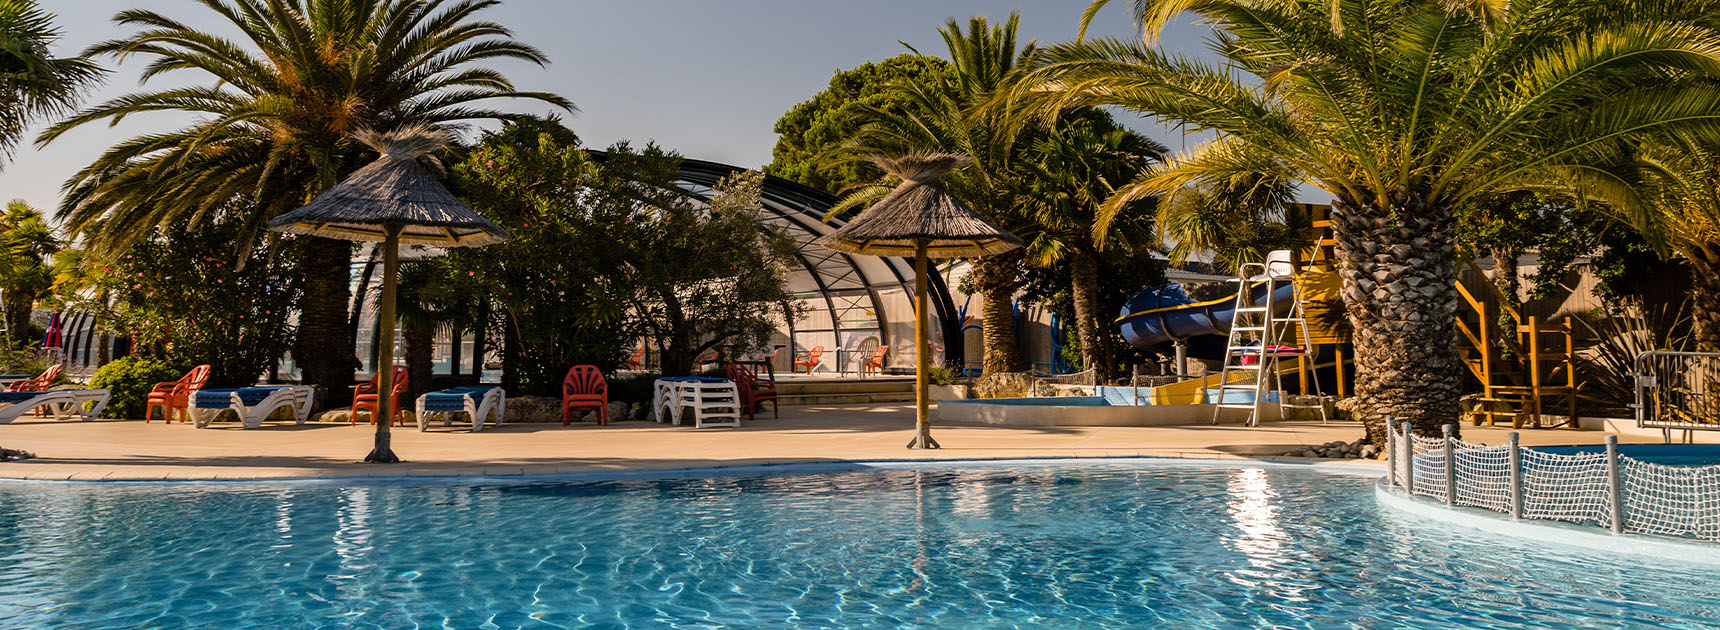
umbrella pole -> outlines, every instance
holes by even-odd
[[[390,428],[395,411],[392,407],[393,371],[393,343],[395,324],[395,308],[398,265],[398,238],[403,226],[387,224],[384,245],[384,278],[379,308],[379,342],[377,405],[372,418],[376,425],[374,450],[363,460],[368,463],[399,463],[399,458],[392,452]]]
[[[927,242],[920,238],[916,243],[915,272],[915,305],[916,383],[916,437],[908,444],[908,448],[928,449],[941,447],[930,435],[928,388],[928,346],[926,333],[928,292],[927,285]]]

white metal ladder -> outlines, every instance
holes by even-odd
[[[1239,287],[1225,350],[1224,364],[1217,387],[1204,387],[1202,395],[1211,398],[1209,391],[1218,390],[1212,423],[1217,424],[1225,410],[1248,410],[1246,426],[1258,426],[1262,408],[1272,390],[1279,392],[1281,416],[1288,409],[1318,409],[1323,423],[1328,421],[1316,374],[1307,374],[1315,394],[1312,404],[1291,401],[1284,393],[1278,362],[1281,358],[1308,359],[1308,370],[1314,367],[1302,298],[1302,287],[1295,283],[1295,267],[1290,250],[1276,250],[1269,254],[1265,263],[1245,263],[1239,269],[1236,281]],[[1273,294],[1285,283],[1291,283],[1293,296],[1287,317],[1279,317],[1272,309]],[[1232,393],[1253,392],[1252,400],[1244,402],[1234,400]],[[1263,285],[1265,290],[1259,304],[1255,303],[1252,288]],[[1294,350],[1279,350],[1298,340],[1303,346]],[[1243,382],[1232,382],[1232,373],[1247,375]],[[1252,364],[1244,361],[1253,357]]]

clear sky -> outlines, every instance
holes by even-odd
[[[513,28],[518,39],[543,49],[553,62],[547,69],[528,65],[499,65],[522,89],[552,91],[573,100],[580,110],[568,122],[590,145],[601,148],[617,140],[655,141],[687,156],[756,168],[767,163],[776,138],[771,125],[785,110],[826,87],[833,72],[906,52],[899,39],[927,54],[944,54],[936,29],[948,18],[964,20],[977,13],[1001,20],[1013,9],[1022,12],[1021,37],[1045,44],[1074,38],[1084,0],[510,0],[480,15]],[[134,135],[173,128],[190,121],[181,115],[161,114],[128,118],[117,128],[88,126],[40,150],[25,145],[0,174],[0,199],[22,198],[46,211],[58,206],[61,184],[109,145]],[[217,17],[191,0],[41,0],[64,30],[59,53],[71,56],[94,42],[121,34],[109,19],[125,8],[148,8],[223,33]],[[137,89],[138,70],[146,60],[137,57],[120,66],[87,102],[92,104]],[[1089,36],[1138,36],[1125,8],[1133,3],[1118,0],[1102,14]],[[1184,23],[1166,33],[1164,47],[1200,55],[1207,27]],[[1174,149],[1183,147],[1183,137],[1148,121],[1130,123]],[[181,72],[151,81],[151,87],[203,81],[199,73]],[[541,105],[524,101],[501,106],[543,112]]]

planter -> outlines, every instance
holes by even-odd
[[[964,385],[937,385],[928,385],[928,396],[931,401],[962,400],[968,398],[968,386]]]

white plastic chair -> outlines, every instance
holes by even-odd
[[[98,416],[109,401],[110,392],[105,389],[84,389],[80,390],[51,390],[35,392],[0,392],[0,424],[5,424],[35,409],[47,407],[56,420],[77,419],[88,422]],[[84,403],[94,403],[92,408],[87,412],[83,410]]]

